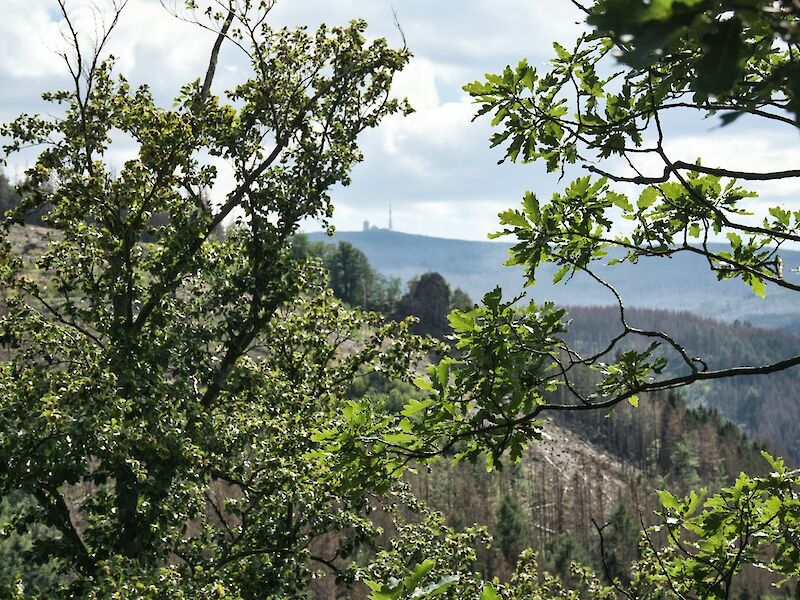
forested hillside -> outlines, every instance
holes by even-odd
[[[488,522],[495,544],[478,555],[483,574],[507,579],[521,550],[530,546],[537,551],[542,568],[571,580],[570,563],[575,560],[603,571],[600,537],[594,524],[609,524],[602,536],[609,549],[606,561],[612,575],[626,581],[630,563],[640,557],[639,540],[642,529],[641,518],[651,525],[651,514],[660,507],[654,489],[671,489],[683,494],[703,484],[713,491],[734,479],[740,472],[763,473],[769,467],[759,453],[759,446],[749,441],[736,426],[732,425],[713,410],[688,408],[677,395],[642,398],[640,410],[626,406],[609,415],[599,413],[557,418],[544,428],[545,438],[525,452],[521,462],[494,474],[469,465],[441,463],[408,478],[417,495],[444,513],[452,525],[459,527]],[[757,570],[748,570],[737,584],[756,597],[768,590],[773,577]]]
[[[645,291],[626,296],[635,307],[640,302],[651,308],[634,308],[627,311],[628,322],[633,326],[649,330],[668,331],[683,345],[690,356],[703,356],[709,369],[722,369],[744,364],[754,366],[768,364],[788,355],[800,345],[800,337],[774,326],[773,318],[796,319],[797,310],[780,318],[763,312],[757,318],[769,325],[758,327],[747,321],[703,317],[686,311],[654,309],[660,306],[680,306],[673,298],[690,289],[689,298],[696,298],[698,305],[692,307],[699,313],[708,312],[707,307],[719,302],[735,302],[731,299],[718,299],[697,282],[703,275],[699,264],[694,271],[679,264],[674,275],[682,278],[671,284],[662,269],[643,275],[649,282],[631,289]],[[796,462],[800,462],[800,444],[794,425],[800,418],[800,371],[796,368],[764,377],[753,376],[696,383],[681,393],[690,404],[710,407],[741,427],[754,439],[766,440]],[[462,283],[482,276],[488,281],[500,274],[511,280],[518,273],[512,268],[492,269],[492,260],[499,260],[505,248],[496,244],[427,238],[382,230],[338,234],[332,239],[342,239],[359,246],[375,267],[395,276],[399,273],[416,274],[415,268],[426,269],[431,265],[442,269],[446,276]],[[574,301],[568,310],[572,324],[566,339],[579,350],[590,353],[600,351],[621,331],[618,307],[586,305],[604,289],[586,282],[587,295],[561,299]],[[548,285],[546,281],[530,290],[529,295],[535,298],[544,290],[556,292],[583,290],[572,282],[569,287]],[[679,374],[681,366],[680,357],[666,344],[662,344],[661,354],[671,360],[668,372]],[[738,290],[744,294],[739,303],[757,310],[763,301],[744,288]],[[650,342],[640,338],[635,344],[621,347],[643,350]],[[312,234],[311,238],[324,242],[331,238]],[[660,286],[648,279],[661,280]],[[633,286],[633,280],[623,285]],[[692,303],[684,297],[684,304]],[[644,295],[652,293],[649,300]]]
[[[456,529],[487,523],[495,544],[478,551],[478,564],[485,577],[510,577],[519,552],[530,547],[537,551],[542,567],[570,581],[570,562],[576,560],[603,571],[600,537],[593,523],[610,523],[603,536],[614,545],[612,556],[606,558],[614,575],[623,577],[639,554],[638,542],[642,527],[638,514],[651,515],[659,506],[655,488],[666,488],[683,493],[702,485],[715,489],[733,480],[740,471],[757,474],[768,468],[758,449],[787,453],[799,461],[795,424],[799,418],[800,376],[793,370],[766,377],[711,382],[686,388],[681,396],[662,394],[641,397],[638,409],[626,405],[614,411],[556,415],[544,429],[544,440],[528,448],[521,461],[500,472],[488,473],[482,467],[441,462],[406,478],[414,494],[444,514],[448,523]],[[780,357],[800,343],[796,336],[743,323],[730,324],[677,311],[629,309],[626,317],[633,326],[669,330],[684,343],[688,352],[706,357],[711,369],[744,363],[762,364]],[[572,307],[568,309],[570,343],[587,352],[597,351],[619,332],[617,308],[604,306]],[[411,386],[372,377],[350,390],[354,398],[367,394],[385,411],[400,411],[409,398],[420,394]],[[29,261],[39,257],[50,239],[60,236],[55,230],[32,226],[13,230],[12,242],[23,248]],[[21,549],[29,550],[30,538],[14,536],[0,548],[8,567],[0,572],[0,579],[27,569],[15,555]],[[741,585],[756,594],[769,588],[770,576],[750,570]],[[326,577],[314,585],[321,595],[336,593],[332,580]],[[47,583],[55,577],[50,570],[29,572],[32,580]],[[372,265],[362,258],[361,274],[372,273]],[[324,246],[332,261],[337,257],[335,246]],[[358,289],[352,300],[357,306],[362,300]],[[379,285],[386,279],[373,272],[374,281]]]
[[[754,438],[767,440],[782,452],[792,457],[795,463],[800,463],[800,443],[796,425],[800,420],[800,367],[767,376],[749,376],[697,383],[684,389],[682,394],[690,404],[713,408],[726,418],[739,425]],[[709,369],[721,369],[739,365],[765,365],[788,355],[800,346],[800,337],[780,331],[759,328],[747,323],[725,323],[684,312],[631,309],[626,314],[630,324],[637,327],[671,332],[683,345],[689,355],[705,357]],[[613,307],[570,307],[568,311],[573,323],[569,331],[570,342],[589,352],[598,351],[620,332],[618,309]],[[662,354],[670,359],[672,370],[676,373],[682,369],[679,357],[668,345],[662,344]],[[642,339],[634,347],[641,349],[647,345]]]

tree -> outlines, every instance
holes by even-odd
[[[368,304],[369,292],[373,283],[374,273],[365,254],[348,242],[339,242],[327,262],[330,274],[330,284],[336,296],[352,306],[359,306],[366,310]]]
[[[628,322],[622,296],[605,278],[610,266],[664,260],[681,253],[699,256],[718,279],[740,279],[762,298],[770,290],[800,291],[800,286],[780,257],[782,246],[800,241],[800,212],[773,205],[758,220],[748,219],[741,203],[755,195],[739,182],[800,178],[800,171],[751,172],[707,165],[696,156],[674,158],[668,148],[664,116],[676,111],[710,117],[723,110],[797,132],[798,126],[790,114],[795,78],[784,77],[799,61],[793,38],[774,37],[786,20],[793,32],[799,20],[795,9],[761,10],[766,2],[753,2],[732,11],[726,2],[599,1],[586,9],[589,22],[598,24],[596,31],[581,36],[569,49],[557,44],[549,72],[539,73],[525,61],[464,87],[479,106],[478,115],[493,114],[492,146],[505,146],[504,160],[528,162],[538,160],[564,176],[579,164],[594,175],[578,177],[545,202],[528,191],[521,209],[501,213],[502,235],[515,236],[511,262],[523,266],[532,285],[547,263],[555,266],[554,282],[566,282],[580,274],[605,287],[618,306],[619,330],[600,351],[585,356],[565,342],[567,326],[563,311],[551,305],[522,307],[503,301],[499,290],[486,296],[482,306],[470,311],[455,311],[450,318],[464,356],[453,364],[452,382],[432,383],[441,398],[460,398],[461,415],[438,448],[449,447],[452,439],[467,436],[475,440],[474,452],[489,450],[495,457],[537,435],[540,416],[548,412],[608,409],[624,401],[636,405],[640,394],[716,379],[768,374],[800,365],[800,355],[795,353],[763,364],[711,368],[705,359],[689,355],[679,340],[662,330],[637,328]],[[633,59],[626,29],[604,30],[609,21],[623,19],[624,6],[640,7],[624,18],[638,20],[643,41],[661,30],[660,18],[691,13],[691,19],[671,30],[659,51],[650,52],[642,64]],[[737,73],[723,90],[717,82],[713,92],[698,90],[698,74],[707,68],[728,69],[730,59],[716,30],[731,21],[737,25]],[[597,384],[588,392],[574,385],[576,374],[594,370]],[[661,162],[663,173],[643,172],[642,157]],[[632,66],[614,73],[613,54],[625,55]],[[638,198],[631,199],[619,184],[641,186]],[[560,386],[569,391],[556,401],[546,393]]]
[[[159,107],[146,86],[133,89],[102,52],[125,3],[120,4],[89,54],[63,2],[60,6],[73,51],[64,54],[74,87],[44,96],[61,107],[60,116],[23,116],[2,127],[6,155],[35,144],[44,148],[20,187],[22,202],[8,213],[0,241],[0,279],[8,293],[0,325],[0,341],[9,354],[0,365],[0,496],[22,495],[27,501],[3,507],[11,513],[2,530],[34,535],[24,553],[29,565],[56,565],[62,577],[50,594],[74,597],[262,598],[299,596],[307,590],[317,567],[351,582],[364,576],[364,559],[353,565],[355,549],[377,543],[378,526],[368,515],[376,508],[402,501],[395,483],[403,468],[398,460],[355,471],[339,469],[324,448],[324,428],[356,422],[365,427],[382,419],[344,401],[354,379],[375,371],[403,380],[429,344],[407,333],[408,323],[384,323],[380,317],[350,311],[326,292],[321,273],[291,254],[291,238],[302,219],[330,217],[329,187],[348,183],[351,166],[362,158],[356,142],[359,132],[408,107],[388,94],[393,75],[407,63],[408,51],[390,49],[384,39],[366,42],[364,22],[314,31],[271,28],[267,19],[272,2],[215,2],[204,25],[217,33],[203,77],[183,86],[172,108]],[[227,42],[239,46],[252,58],[252,74],[221,98],[212,92],[220,48]],[[50,240],[41,256],[30,256],[13,243],[16,228],[24,226],[26,213],[46,206]],[[115,174],[105,161],[110,141],[119,131],[135,139],[139,152]],[[235,172],[235,188],[216,203],[205,199],[218,174],[205,155],[226,159]],[[395,576],[414,564],[410,555],[395,553],[390,560],[374,554],[374,568]],[[433,543],[445,529],[408,525]],[[217,226],[232,218],[236,223],[224,240],[212,235]],[[33,593],[24,582],[2,591],[4,595]],[[444,554],[436,568],[447,569],[451,559]]]
[[[0,220],[4,219],[7,213],[9,213],[20,205],[21,199],[20,195],[17,191],[16,186],[12,186],[4,173],[0,172]],[[42,218],[51,208],[47,205],[43,205],[24,214],[25,222],[34,225],[40,226],[44,225]]]
[[[621,581],[628,582],[633,561],[638,558],[637,551],[639,541],[641,537],[641,527],[638,521],[634,518],[633,511],[625,504],[620,504],[608,519],[608,524],[600,531],[603,538],[602,558],[604,565],[604,570],[612,579],[616,578]]]
[[[469,310],[475,306],[468,294],[460,288],[456,288],[453,292],[450,299],[450,310],[459,310],[464,311]]]
[[[429,272],[409,281],[407,293],[400,299],[397,309],[397,315],[401,318],[412,315],[417,317],[420,321],[413,327],[414,333],[427,334],[443,339],[450,331],[447,319],[451,301],[450,288],[445,279],[439,273]]]
[[[9,211],[19,203],[19,197],[15,192],[9,183],[8,179],[4,173],[0,172],[0,219],[4,218],[5,213]]]
[[[525,522],[518,504],[512,497],[506,494],[501,500],[495,513],[495,539],[502,554],[506,560],[513,564],[517,556],[522,549],[526,532]]]
[[[337,297],[352,306],[367,310],[379,311],[384,314],[394,314],[398,302],[401,280],[381,275],[374,270],[363,252],[348,242],[341,242],[335,245],[326,243],[322,241],[310,242],[306,235],[298,233],[292,237],[292,253],[295,258],[312,257],[319,260],[327,268],[329,276],[329,285]]]

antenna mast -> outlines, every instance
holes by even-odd
[[[390,199],[389,206],[389,230],[393,230],[392,213],[392,204]]]

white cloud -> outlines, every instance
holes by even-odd
[[[52,19],[52,14],[46,3],[40,2],[35,3],[28,0],[4,0],[3,5],[3,17],[0,21],[0,37],[3,41],[3,46],[0,52],[0,74],[4,80],[15,78],[52,76],[61,72],[63,63],[54,51],[60,43],[61,38],[58,26]]]
[[[411,47],[425,54],[463,64],[467,63],[474,69],[497,68],[496,60],[515,61],[523,57],[534,59],[549,55],[553,41],[570,42],[583,28],[575,24],[581,15],[571,2],[554,0],[546,2],[525,0],[468,0],[460,2],[406,2],[397,7],[402,21],[404,15],[410,15],[406,33]]]
[[[417,112],[405,119],[391,117],[379,128],[364,135],[361,143],[367,159],[353,173],[353,185],[332,192],[337,207],[335,221],[341,229],[359,228],[365,218],[382,225],[387,221],[389,200],[394,203],[396,227],[414,232],[481,239],[496,228],[497,211],[516,204],[526,188],[536,187],[542,168],[495,165],[499,152],[488,150],[488,123],[470,123],[474,109],[460,89],[464,83],[526,57],[534,64],[542,64],[549,56],[552,41],[575,39],[577,11],[569,0],[536,1],[524,0],[372,0],[368,2],[352,0],[280,0],[270,17],[275,26],[304,24],[314,27],[322,22],[342,25],[359,16],[369,20],[369,37],[386,36],[392,45],[400,46],[403,39],[395,23],[393,7],[414,57],[406,71],[398,76],[394,92],[409,97]],[[208,32],[177,20],[164,11],[158,0],[130,0],[108,49],[119,57],[118,66],[134,85],[149,82],[158,100],[167,106],[181,85],[202,73],[212,40]],[[0,57],[0,120],[10,119],[19,112],[40,110],[38,92],[65,86],[64,66],[50,48],[60,40],[56,0],[3,0],[5,14],[0,26],[0,39],[7,41]],[[216,89],[223,90],[247,71],[242,54],[232,50],[221,58]],[[90,33],[94,27],[90,0],[67,1],[82,32]],[[218,186],[211,194],[217,199],[233,184],[229,169],[221,168]],[[122,162],[134,149],[114,146],[114,162]],[[12,168],[31,162],[27,156],[12,162]]]
[[[381,128],[382,148],[389,160],[395,160],[409,167],[413,175],[426,179],[437,176],[435,163],[443,152],[458,152],[471,135],[467,126],[475,109],[466,101],[440,104],[421,109],[407,117],[395,116],[389,118]]]
[[[730,170],[749,172],[771,172],[795,169],[800,165],[800,146],[798,146],[796,132],[787,132],[768,129],[757,131],[749,131],[711,133],[705,136],[690,136],[677,139],[666,146],[670,156],[685,157],[686,162],[692,162],[700,156],[704,165],[711,167],[723,167]],[[767,200],[771,205],[784,201],[800,201],[800,178],[747,183],[744,187],[757,191],[761,197],[760,204]]]

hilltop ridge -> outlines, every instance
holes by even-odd
[[[669,259],[641,259],[638,265],[622,264],[612,267],[601,267],[599,272],[621,292],[627,305],[633,307],[684,311],[729,322],[746,321],[759,326],[800,333],[800,298],[788,290],[767,286],[767,300],[760,299],[741,281],[718,281],[702,257],[680,253]],[[404,282],[427,271],[436,271],[442,274],[453,287],[459,287],[476,300],[499,284],[509,299],[524,290],[524,272],[520,266],[503,266],[512,243],[446,239],[374,228],[363,231],[338,231],[331,238],[323,232],[308,233],[309,240],[336,243],[345,240],[363,251],[374,268],[382,274],[399,278]],[[578,273],[567,285],[551,283],[555,267],[546,264],[541,270],[536,285],[527,288],[528,296],[538,302],[550,300],[562,305],[579,306],[609,305],[615,302],[611,293],[586,276]],[[800,283],[800,276],[788,270],[800,265],[800,251],[781,251],[788,277]]]

